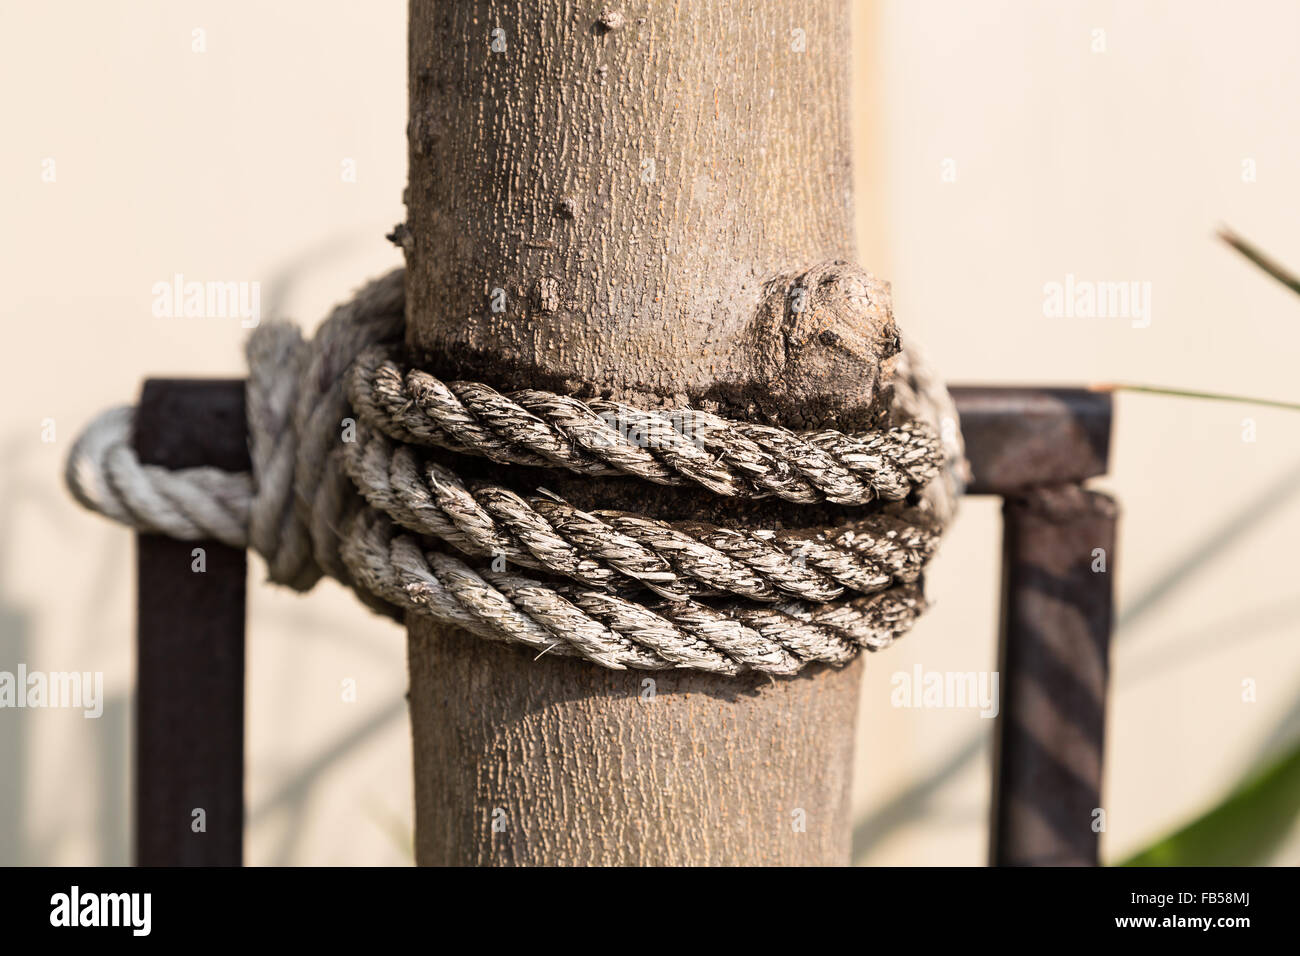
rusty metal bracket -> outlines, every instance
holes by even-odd
[[[214,541],[180,541],[156,534],[138,534],[137,539],[137,651],[135,805],[135,860],[140,866],[238,866],[242,863],[243,805],[244,659],[246,552]],[[232,471],[249,470],[243,381],[149,380],[145,384],[135,418],[135,447],[140,461],[175,468],[209,465]]]
[[[1003,496],[1004,531],[998,661],[1002,697],[995,739],[989,853],[993,865],[1098,865],[1099,832],[1104,825],[1101,796],[1118,507],[1108,496],[1081,488],[1084,481],[1107,472],[1113,411],[1111,395],[1082,389],[1015,387],[952,388],[974,477],[969,493]]]
[[[994,865],[1096,864],[1115,549],[1117,509],[1109,498],[1080,486],[1107,471],[1112,417],[1111,396],[1080,389],[1009,387],[952,387],[974,477],[968,492],[1004,498],[1003,592],[998,664],[1003,694],[998,721],[990,834],[990,860]],[[242,862],[245,553],[214,542],[180,542],[144,533],[138,536],[138,639],[136,797],[136,860],[139,865],[238,865]],[[235,471],[249,468],[242,381],[149,380],[137,411],[135,443],[141,460],[175,468],[207,464]],[[196,547],[204,552],[205,571],[195,572]]]

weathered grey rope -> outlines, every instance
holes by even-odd
[[[87,508],[142,531],[162,534],[181,539],[214,539],[236,547],[246,547],[253,479],[246,473],[233,473],[207,467],[174,470],[140,463],[130,443],[135,410],[127,405],[107,410],[95,418],[75,442],[65,466],[65,481],[75,498]]]
[[[876,500],[900,500],[935,477],[944,456],[938,434],[925,423],[914,421],[861,437],[827,430],[801,435],[781,428],[726,420],[705,411],[646,412],[613,401],[586,401],[531,389],[503,395],[480,383],[444,383],[428,372],[400,364],[389,350],[377,348],[365,351],[353,366],[349,387],[353,407],[371,423],[398,441],[443,447],[457,452],[479,454],[502,463],[558,467],[589,475],[628,474],[661,484],[699,483],[720,496],[777,497],[800,504],[824,500],[844,504],[866,504]]]
[[[438,537],[472,557],[501,557],[517,565],[565,576],[595,587],[616,588],[621,576],[669,597],[729,593],[764,603],[793,598],[822,602],[833,600],[849,589],[870,594],[897,582],[914,582],[939,541],[937,530],[880,514],[809,536],[797,531],[736,531],[694,522],[665,522],[618,512],[583,513],[564,502],[543,496],[526,498],[493,483],[469,489],[445,466],[422,459],[412,446],[398,444],[362,426],[344,456],[348,472],[367,501],[407,530]]]
[[[894,382],[894,409],[907,417],[925,423],[939,436],[943,449],[944,459],[937,478],[922,489],[920,504],[934,515],[941,526],[946,526],[956,514],[957,503],[971,479],[956,407],[948,391],[927,361],[923,350],[909,339],[904,339],[903,350],[896,359]]]
[[[273,580],[306,590],[324,573],[341,580],[379,611],[428,615],[486,637],[621,668],[691,667],[729,675],[748,669],[789,675],[810,661],[844,662],[862,648],[884,647],[909,627],[925,605],[917,581],[936,544],[939,524],[913,509],[904,519],[876,513],[835,529],[734,531],[697,522],[666,522],[619,512],[585,513],[552,496],[523,496],[490,482],[471,486],[415,446],[431,445],[511,463],[564,468],[587,475],[630,474],[664,484],[696,483],[724,495],[851,503],[901,499],[925,487],[922,506],[943,517],[949,501],[933,498],[932,480],[954,449],[934,432],[934,414],[869,436],[805,433],[730,421],[702,411],[645,412],[615,402],[586,402],[538,390],[502,394],[477,383],[444,382],[400,363],[404,278],[400,270],[372,283],[330,315],[310,343],[287,324],[265,323],[249,340],[248,410],[253,478],[207,469],[168,470],[139,464],[130,446],[131,410],[102,415],[75,444],[67,465],[68,484],[80,502],[128,525],[188,539],[214,538],[263,553]],[[494,559],[478,570],[427,545],[435,537],[473,558]],[[499,569],[499,559],[558,578],[537,580]],[[941,386],[932,381],[911,392],[914,405]]]
[[[486,638],[525,644],[545,653],[586,658],[607,667],[653,669],[684,666],[730,674],[750,668],[776,674],[791,674],[810,661],[845,662],[863,647],[878,650],[909,628],[925,606],[918,587],[906,585],[844,603],[821,605],[797,602],[770,608],[731,603],[713,606],[690,600],[638,604],[611,593],[575,587],[547,585],[509,572],[475,571],[453,556],[424,550],[416,537],[399,534],[384,516],[373,509],[361,512],[343,545],[345,559],[363,585],[397,606],[453,623]]]

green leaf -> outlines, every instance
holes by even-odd
[[[1292,826],[1300,810],[1300,744],[1261,772],[1250,776],[1224,801],[1178,831],[1124,862],[1124,866],[1165,866],[1256,865],[1267,862]]]

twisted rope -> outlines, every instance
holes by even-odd
[[[87,508],[140,531],[157,533],[180,539],[214,539],[238,548],[247,546],[250,505],[252,501],[252,476],[246,473],[232,473],[208,467],[171,470],[158,466],[141,464],[130,444],[135,410],[128,405],[107,410],[94,419],[77,440],[66,463],[65,481],[75,498]]]
[[[784,676],[815,660],[842,664],[863,648],[882,648],[908,629],[925,607],[918,581],[960,489],[961,439],[941,421],[954,413],[940,384],[907,367],[901,393],[912,420],[881,431],[851,436],[828,430],[802,433],[725,419],[702,410],[654,411],[531,390],[502,394],[482,384],[443,381],[401,361],[404,275],[398,270],[372,283],[332,313],[309,343],[289,324],[266,323],[249,338],[248,404],[252,476],[202,468],[172,471],[139,463],[131,448],[132,410],[114,409],[92,422],[70,452],[66,481],[81,504],[136,528],[194,540],[212,538],[263,554],[272,580],[305,591],[324,574],[339,580],[382,613],[426,615],[492,640],[523,644],[545,654],[582,657],[612,669],[688,667],[727,675],[753,669]],[[542,489],[528,497],[492,482],[468,483],[427,452],[431,446],[504,463],[563,469],[586,475],[631,475],[664,485],[699,485],[724,496],[857,505],[911,500],[901,514],[869,513],[835,528],[734,530],[700,522],[664,521],[617,511],[584,512]],[[434,545],[434,540],[486,565],[473,566]],[[539,571],[540,578],[522,577],[507,565]]]
[[[480,484],[471,490],[447,467],[422,458],[411,445],[399,445],[363,426],[345,454],[345,467],[365,499],[407,530],[440,538],[470,556],[501,557],[518,566],[542,570],[600,588],[618,588],[620,578],[647,587],[665,597],[727,593],[766,603],[792,597],[821,603],[839,597],[846,588],[866,593],[880,590],[897,581],[914,582],[939,541],[936,529],[880,514],[809,536],[797,531],[734,531],[699,522],[666,522],[610,510],[587,514],[558,499],[541,495],[527,498],[496,484]]]
[[[618,402],[580,400],[535,389],[504,395],[480,383],[444,383],[427,372],[401,365],[385,349],[367,349],[353,366],[349,391],[353,406],[367,420],[398,441],[481,455],[502,463],[565,468],[584,475],[630,475],[668,486],[696,482],[718,495],[760,498],[772,495],[797,503],[867,504],[878,499],[899,500],[935,477],[942,460],[938,435],[926,423],[912,422],[859,438],[827,430],[800,435],[781,428],[726,420],[704,411],[687,409],[667,413],[642,411]]]

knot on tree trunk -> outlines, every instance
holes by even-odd
[[[820,263],[803,271],[782,274],[765,283],[759,307],[745,334],[740,362],[748,370],[755,404],[767,418],[795,428],[832,422],[844,426],[862,426],[885,412],[887,393],[902,344],[893,314],[889,284],[849,261],[836,260]]]

